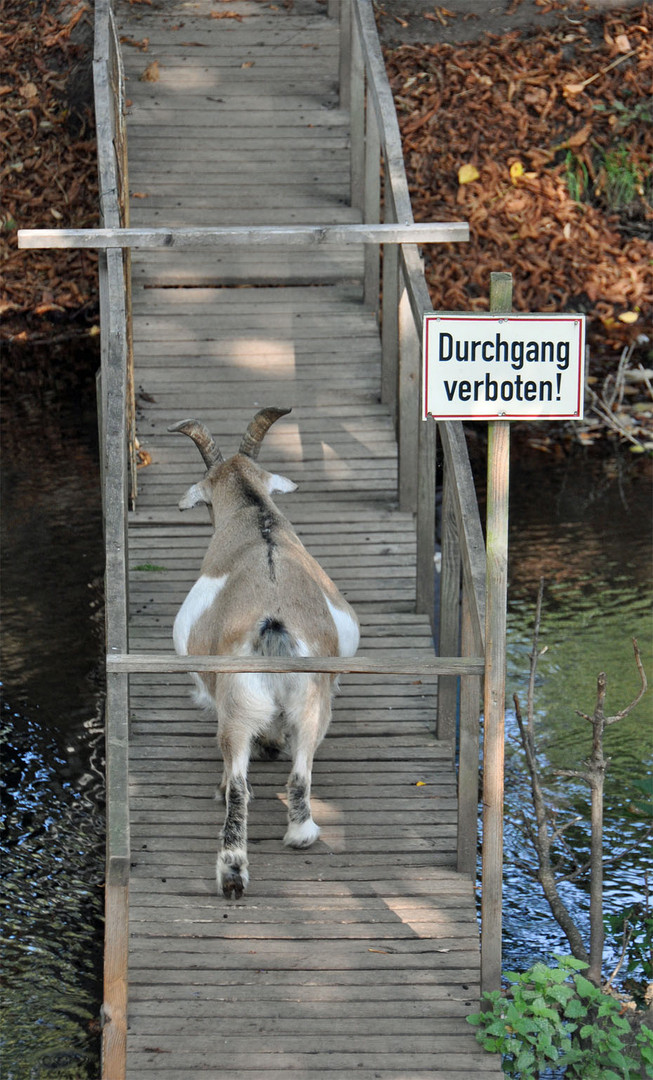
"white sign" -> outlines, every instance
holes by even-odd
[[[424,317],[423,386],[423,418],[430,416],[440,419],[581,419],[583,414],[585,316],[581,315],[515,314],[491,315],[432,313]]]

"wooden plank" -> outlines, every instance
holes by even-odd
[[[468,231],[466,223],[446,222],[442,223],[414,223],[410,225],[393,224],[295,225],[208,226],[193,228],[178,227],[71,229],[46,229],[18,230],[18,247],[23,249],[46,248],[106,248],[132,247],[153,249],[164,248],[206,247],[223,244],[253,246],[279,243],[309,247],[324,245],[403,243],[447,243],[466,238]]]

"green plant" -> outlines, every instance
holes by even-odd
[[[168,569],[162,566],[150,563],[144,563],[136,566],[132,568],[134,572],[164,572]]]
[[[632,159],[627,147],[622,146],[606,152],[602,162],[599,185],[609,206],[615,209],[621,209],[631,204],[639,193],[643,193],[643,178],[637,165]]]
[[[565,160],[565,173],[567,186],[571,197],[574,201],[580,202],[588,186],[589,178],[588,169],[584,162],[577,157],[570,148],[567,152]]]
[[[594,104],[594,111],[608,113],[616,118],[616,126],[623,127],[633,122],[653,123],[653,109],[648,100],[640,101],[630,104],[616,99],[608,104],[600,102]]]
[[[642,1076],[653,1078],[653,1032],[644,1026],[635,1034],[628,1019],[621,1014],[621,1003],[597,987],[581,973],[588,966],[574,957],[556,955],[557,968],[538,963],[524,973],[504,973],[510,985],[505,991],[495,991],[483,994],[488,1009],[468,1017],[468,1021],[478,1028],[477,1039],[489,1051],[502,1053],[504,1073],[522,1080],[535,1080],[548,1070],[578,1080],[633,1080]]]

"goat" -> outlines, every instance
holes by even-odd
[[[205,426],[196,420],[184,420],[168,429],[186,433],[198,447],[208,470],[202,480],[192,486],[178,504],[181,510],[206,502],[215,528],[197,580],[179,610],[173,628],[174,646],[179,655],[211,655],[287,657],[354,656],[359,644],[359,625],[357,616],[316,560],[310,555],[270,495],[297,490],[292,480],[265,471],[257,462],[260,445],[271,424],[292,410],[272,407],[260,410],[249,424],[237,453],[226,461]],[[312,817],[310,801],[311,773],[314,754],[330,723],[334,676],[318,673],[191,673],[197,685],[195,703],[216,709],[218,720],[218,738],[224,764],[221,788],[227,805],[217,861],[217,889],[227,898],[240,898],[248,885],[247,812],[250,790],[247,777],[250,755],[255,747],[263,756],[276,757],[287,735],[292,762],[287,788],[288,824],[283,843],[300,849],[315,843],[320,831]]]

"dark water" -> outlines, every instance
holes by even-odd
[[[2,1080],[96,1080],[99,1073],[104,837],[102,757],[102,542],[93,387],[84,383],[72,392],[16,394],[4,402],[2,478],[3,624],[3,800],[6,853],[2,864],[4,925],[2,1040]],[[629,637],[638,635],[649,673],[653,643],[649,616],[651,536],[647,481],[628,458],[595,465],[580,459],[554,466],[546,459],[512,464],[509,689],[525,696],[534,602],[541,573],[548,581],[541,642],[549,648],[539,667],[537,707],[542,760],[563,768],[577,763],[587,751],[587,730],[573,710],[593,711],[596,674],[604,668],[609,676],[609,707],[618,710],[633,697],[638,685]],[[527,788],[516,748],[514,717],[508,714],[505,928],[505,966],[522,968],[554,949],[567,948],[529,874],[534,862],[518,826]],[[606,788],[608,847],[636,843],[643,826],[626,814],[632,776],[642,776],[651,763],[651,698],[608,735],[613,761]],[[641,893],[651,845],[642,843],[607,874],[607,897],[614,907]],[[562,809],[585,810],[588,796],[581,786],[551,782]],[[570,905],[582,914],[587,902],[586,888],[574,885],[565,890]],[[581,827],[575,837],[581,847],[587,840]]]
[[[2,512],[2,804],[4,824],[2,871],[3,954],[2,959],[2,1080],[40,1080],[46,1078],[93,1080],[99,1076],[99,1027],[104,853],[102,690],[102,580],[103,565],[94,392],[83,380],[72,393],[32,390],[3,397]]]
[[[522,970],[554,951],[571,951],[533,878],[534,856],[522,825],[523,810],[530,814],[530,788],[525,773],[512,697],[516,692],[525,714],[536,597],[540,576],[546,580],[539,646],[548,648],[539,661],[535,698],[537,743],[545,784],[560,824],[570,816],[582,815],[583,821],[565,834],[583,862],[589,853],[589,790],[583,782],[555,776],[555,770],[578,768],[591,751],[591,726],[575,712],[594,713],[598,673],[605,670],[608,680],[606,713],[613,716],[632,702],[641,686],[631,639],[637,637],[648,678],[653,679],[651,484],[642,465],[626,455],[591,464],[581,457],[554,468],[548,461],[513,461],[511,483],[509,635],[507,683],[506,824],[504,944],[505,967]],[[653,846],[646,821],[628,812],[633,799],[644,797],[632,783],[653,772],[653,692],[649,692],[630,715],[607,729],[604,750],[611,759],[605,783],[605,852],[617,860],[605,868],[605,912],[617,912],[633,900],[643,900],[647,885],[653,894]],[[588,885],[582,881],[561,886],[561,894],[588,938]],[[617,954],[607,947],[606,970]]]

